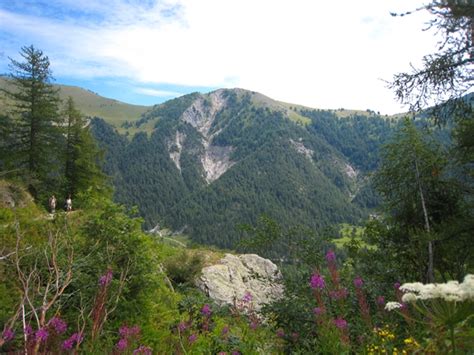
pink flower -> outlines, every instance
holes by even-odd
[[[280,338],[282,338],[286,335],[285,334],[284,330],[280,328],[280,330],[279,328],[276,332],[276,336]]]
[[[361,288],[363,286],[364,282],[362,278],[360,277],[356,277],[354,280],[354,284],[356,288]]]
[[[191,343],[191,344],[195,342],[197,339],[197,335],[195,334],[191,334],[188,338],[189,343]]]
[[[221,336],[222,334],[223,336],[227,334],[228,334],[229,330],[229,326],[224,326],[221,332]]]
[[[206,317],[210,317],[212,313],[212,311],[209,305],[207,304],[206,304],[202,307],[201,312],[201,314]]]
[[[325,287],[325,283],[324,278],[322,275],[318,274],[313,274],[311,277],[310,281],[310,285],[312,289],[322,289]]]
[[[332,262],[336,260],[336,256],[334,252],[335,251],[329,250],[326,254],[326,259],[328,262]]]
[[[385,300],[384,296],[378,296],[376,300],[377,305],[382,306],[386,305],[385,304]]]
[[[343,329],[347,328],[348,324],[347,321],[341,318],[338,318],[333,321],[336,327],[342,330]]]
[[[48,325],[52,326],[58,334],[63,334],[67,329],[67,324],[65,321],[58,317],[54,317],[49,320]]]
[[[400,282],[395,282],[394,285],[395,290],[398,290],[399,289],[401,285]]]
[[[317,316],[318,316],[324,313],[324,309],[321,308],[321,307],[317,307],[313,309],[313,313]]]
[[[123,351],[128,347],[128,343],[126,339],[123,338],[119,340],[116,346],[118,350]]]
[[[13,339],[14,339],[15,335],[14,331],[10,328],[8,328],[4,330],[2,335],[5,342],[7,342]]]
[[[133,355],[139,354],[152,355],[152,349],[149,347],[142,345],[141,346],[133,351]]]
[[[243,302],[248,303],[252,301],[253,297],[251,293],[247,291],[244,295],[242,299]]]
[[[75,333],[71,335],[71,337],[63,342],[62,347],[65,350],[71,350],[74,345],[74,343],[78,344],[82,341],[83,337],[81,333]]]
[[[27,324],[24,329],[24,334],[28,336],[32,335],[33,334],[33,330],[30,324]]]
[[[113,277],[113,273],[111,269],[108,269],[106,273],[99,278],[99,284],[102,286],[107,286],[111,281]]]
[[[257,329],[258,325],[259,325],[257,321],[252,321],[250,324],[250,328],[253,330]]]
[[[178,328],[179,332],[184,332],[187,328],[187,324],[185,322],[181,322],[178,324]]]
[[[49,333],[45,328],[41,328],[35,333],[35,337],[38,341],[42,342],[46,341],[49,335]]]

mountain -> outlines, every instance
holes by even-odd
[[[399,120],[368,111],[360,112],[319,110],[278,102],[258,93],[239,89],[221,89],[208,94],[189,94],[153,107],[134,122],[129,122],[125,128],[137,132],[127,139],[104,121],[97,119],[92,121],[93,132],[104,149],[108,152],[105,169],[114,179],[117,200],[128,205],[137,205],[148,229],[158,224],[176,229],[185,229],[195,241],[227,247],[234,246],[239,237],[236,226],[242,223],[255,223],[260,215],[265,214],[286,225],[300,225],[319,230],[335,223],[355,223],[366,216],[369,210],[377,204],[377,198],[370,187],[368,175],[378,164],[378,148],[391,134]]]
[[[101,117],[108,123],[116,127],[120,128],[123,123],[139,119],[142,114],[151,108],[147,106],[131,105],[113,99],[105,98],[91,91],[74,86],[62,85],[54,85],[59,91],[60,98],[64,101],[70,96],[73,98],[78,109],[84,114],[89,117]],[[5,77],[0,76],[0,90],[9,88],[9,79]],[[0,111],[5,110],[7,105],[5,101],[0,99]]]

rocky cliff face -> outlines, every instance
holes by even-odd
[[[256,310],[259,310],[262,306],[282,297],[283,293],[283,286],[281,283],[282,276],[276,265],[269,260],[263,258],[255,254],[246,254],[238,256],[230,254],[226,254],[224,258],[220,260],[218,264],[206,267],[202,270],[202,274],[196,282],[198,287],[207,295],[217,303],[221,305],[227,304],[234,305],[239,302],[245,297],[250,298]]]
[[[200,97],[187,109],[183,113],[181,119],[195,128],[201,134],[202,140],[201,141],[204,151],[200,158],[204,173],[204,178],[208,184],[216,180],[230,168],[235,162],[230,161],[230,155],[234,148],[230,146],[216,146],[212,144],[212,138],[220,132],[211,133],[211,128],[216,118],[216,115],[226,106],[226,99],[224,94],[224,90],[218,90],[205,97]]]

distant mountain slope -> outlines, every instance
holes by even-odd
[[[139,119],[144,112],[151,108],[147,106],[143,106],[127,104],[116,100],[103,97],[88,90],[73,86],[61,85],[54,85],[59,88],[60,99],[65,100],[70,95],[74,100],[79,110],[88,117],[98,117],[102,118],[108,123],[116,127],[120,127],[125,121],[134,121]],[[8,79],[0,76],[0,89],[8,87]],[[0,110],[6,109],[4,100],[0,100]]]
[[[117,201],[138,206],[148,229],[158,224],[168,226],[176,230],[185,228],[196,241],[227,247],[233,247],[240,236],[235,226],[242,223],[254,223],[261,214],[265,214],[288,226],[297,224],[318,230],[335,223],[347,222],[355,223],[366,215],[377,203],[377,198],[370,186],[369,174],[377,165],[379,147],[391,134],[398,121],[368,111],[346,116],[333,111],[318,110],[275,101],[261,94],[241,89],[223,89],[207,94],[190,94],[155,106],[129,126],[137,132],[129,142],[101,120],[93,120],[93,129],[101,144],[108,152],[106,169],[115,179]]]

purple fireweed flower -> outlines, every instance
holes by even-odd
[[[400,282],[395,282],[394,285],[395,290],[398,290],[399,289],[401,285]]]
[[[317,316],[318,316],[324,313],[324,309],[321,308],[321,307],[317,307],[313,309],[313,313]]]
[[[313,274],[311,277],[310,281],[310,285],[312,289],[322,289],[325,287],[325,283],[324,278],[322,275],[318,274]]]
[[[10,328],[8,328],[4,330],[2,336],[6,343],[7,342],[11,340],[14,339],[15,335],[14,331]]]
[[[133,351],[133,355],[140,354],[151,355],[152,353],[152,349],[149,347],[142,345],[141,346]]]
[[[280,338],[282,338],[286,335],[285,334],[284,330],[280,328],[280,330],[279,328],[276,332],[276,336]]]
[[[385,300],[384,296],[378,296],[376,300],[377,305],[382,306],[386,305],[385,304]]]
[[[201,312],[201,314],[206,317],[210,317],[212,313],[212,311],[209,305],[207,304],[206,304],[202,307]]]
[[[334,320],[333,321],[336,327],[342,330],[343,329],[347,328],[348,325],[347,321],[341,318],[338,318]]]
[[[232,351],[231,355],[241,355],[241,352],[239,351]]]
[[[227,352],[222,351],[217,354],[218,355],[227,355]]]
[[[121,351],[125,350],[128,347],[128,343],[126,339],[125,338],[121,338],[116,345],[117,349]]]
[[[224,326],[221,332],[222,337],[223,336],[229,333],[229,326]]]
[[[194,334],[191,334],[188,338],[189,343],[191,343],[191,344],[195,342],[197,339],[197,335],[193,333]]]
[[[180,322],[178,325],[178,329],[180,332],[184,332],[187,328],[187,324],[184,322]]]
[[[353,282],[354,282],[354,286],[357,288],[361,288],[363,286],[364,282],[362,278],[360,277],[356,277]]]
[[[65,340],[62,344],[62,349],[65,350],[71,350],[74,344],[74,341],[70,340],[72,339],[69,339]]]
[[[24,329],[24,334],[28,336],[32,335],[33,334],[33,330],[30,324],[27,324]]]
[[[328,262],[332,262],[336,260],[336,256],[334,252],[335,251],[329,250],[326,254],[326,259]]]
[[[113,273],[111,269],[108,269],[106,273],[99,278],[99,284],[102,286],[107,286],[111,281],[113,277]]]
[[[252,301],[253,297],[251,293],[247,291],[244,295],[242,299],[243,302],[247,303]]]
[[[125,325],[119,328],[119,334],[124,338],[129,338],[127,337],[138,335],[140,332],[140,327],[136,325],[130,328]]]
[[[44,328],[42,328],[37,331],[36,330],[35,336],[36,340],[42,342],[46,341],[49,335],[49,332]]]
[[[250,328],[253,330],[257,329],[258,325],[259,325],[257,321],[252,321],[250,324]]]
[[[67,324],[65,321],[58,317],[54,317],[49,320],[48,325],[53,327],[58,334],[63,334],[67,329]]]

